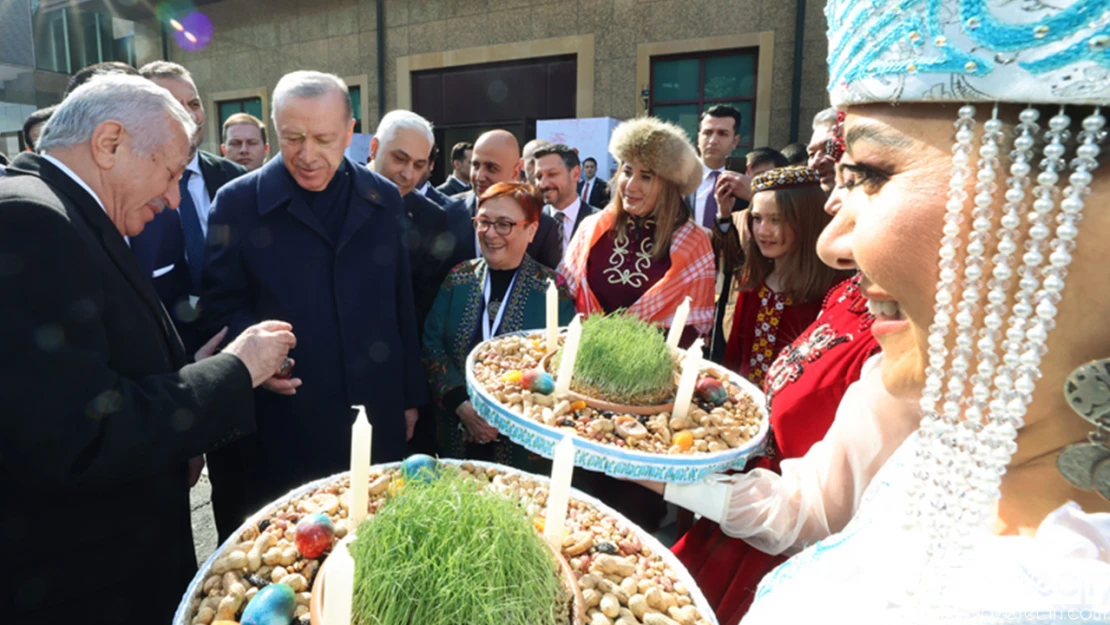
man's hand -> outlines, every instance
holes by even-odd
[[[296,394],[296,389],[303,384],[301,378],[286,378],[272,377],[261,384],[265,389],[278,394],[289,396]]]
[[[228,333],[228,328],[226,325],[204,345],[196,352],[194,358],[195,362],[199,362],[215,354],[218,347]]]
[[[419,417],[419,413],[417,408],[413,408],[405,410],[406,432],[406,440],[411,441],[413,437],[416,424]]]
[[[723,219],[730,219],[735,206],[737,197],[750,202],[752,196],[751,189],[751,179],[746,175],[726,170],[719,175],[715,188],[715,195],[718,206],[718,218]]]
[[[487,423],[482,417],[477,414],[471,402],[467,401],[459,405],[456,412],[474,442],[483,443],[493,442],[498,437],[498,431]]]
[[[256,388],[269,380],[278,373],[288,353],[296,344],[296,338],[292,331],[292,326],[284,322],[270,320],[251,326],[233,340],[223,351],[238,357],[248,369],[252,380],[252,387]],[[279,380],[279,382],[291,383],[295,380]]]

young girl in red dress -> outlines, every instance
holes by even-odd
[[[847,276],[822,263],[816,252],[817,238],[831,218],[824,210],[825,198],[817,172],[803,167],[788,167],[770,170],[753,179],[751,207],[746,218],[749,235],[744,242],[745,261],[739,272],[739,293],[724,357],[724,365],[762,387],[774,360],[783,348],[795,340],[817,317],[823,299],[833,285]]]

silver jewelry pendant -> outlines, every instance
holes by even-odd
[[[1093,473],[1093,482],[1095,490],[1105,499],[1110,500],[1110,460],[1104,460],[1097,465]]]
[[[1084,490],[1093,490],[1095,482],[1093,474],[1097,466],[1104,461],[1110,460],[1110,449],[1100,443],[1092,442],[1073,444],[1064,449],[1057,458],[1057,469],[1073,485]]]
[[[1065,384],[1065,395],[1071,408],[1084,419],[1097,427],[1110,428],[1110,358],[1090,362],[1079,367],[1069,375]]]

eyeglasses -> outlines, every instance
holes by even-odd
[[[514,226],[524,226],[532,222],[529,221],[520,221],[516,222],[508,221],[492,221],[476,218],[472,219],[473,228],[479,233],[485,232],[492,226],[495,233],[499,235],[506,236],[510,234]]]

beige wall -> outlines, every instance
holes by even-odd
[[[579,110],[598,116],[626,118],[636,115],[639,101],[638,66],[642,78],[643,50],[669,50],[676,41],[763,41],[761,70],[770,66],[771,76],[761,75],[756,134],[777,148],[788,142],[793,71],[795,5],[793,0],[386,0],[386,45],[385,84],[387,109],[407,100],[398,88],[398,75],[413,59],[450,58],[465,50],[489,45],[513,51],[547,41],[593,41],[592,62],[585,46],[580,50],[579,86],[592,84],[592,95],[579,93]],[[377,40],[375,0],[225,0],[202,7],[216,27],[213,41],[205,50],[187,54],[170,43],[170,58],[190,68],[209,107],[215,94],[271,89],[282,74],[297,69],[317,69],[345,76],[367,76],[362,92],[365,111],[364,128],[372,129],[377,122]],[[808,120],[827,103],[823,0],[804,0],[807,4],[802,93],[802,140],[808,138]],[[138,30],[139,63],[161,57],[156,25],[145,23]],[[207,147],[217,137],[213,127]]]

